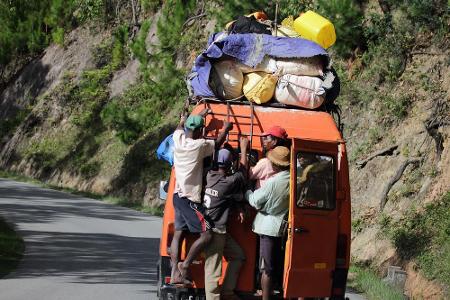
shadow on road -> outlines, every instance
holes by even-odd
[[[45,276],[59,276],[70,277],[70,281],[74,283],[90,283],[137,284],[141,283],[156,284],[156,265],[158,257],[159,238],[133,238],[115,235],[103,234],[69,233],[45,232],[22,232],[31,238],[27,239],[26,261],[13,273],[7,278],[27,278]]]
[[[32,199],[34,204],[22,202],[16,202],[9,204],[6,203],[2,204],[2,209],[6,211],[10,214],[14,214],[14,218],[15,222],[31,222],[30,213],[33,217],[32,222],[46,223],[69,216],[78,216],[128,221],[137,220],[142,219],[142,215],[138,213],[132,214],[127,209],[127,215],[123,214],[124,208],[105,204],[104,206],[98,205],[98,201],[64,193],[57,191],[48,190],[32,186],[10,186],[4,187],[0,187],[0,195],[1,199],[22,200]]]
[[[65,282],[89,284],[142,284],[155,286],[156,282],[156,266],[159,254],[159,235],[161,219],[143,214],[132,210],[73,195],[0,179],[0,215],[10,222],[16,224],[18,233],[24,237],[26,247],[23,260],[15,271],[5,278],[14,279],[53,277],[64,278]]]

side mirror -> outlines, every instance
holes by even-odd
[[[168,181],[160,181],[159,188],[159,198],[164,201],[167,199],[167,193]]]

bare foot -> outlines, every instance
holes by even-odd
[[[183,262],[179,262],[177,266],[180,273],[180,277],[182,282],[185,283],[187,282],[192,283],[188,278],[188,268],[184,267]]]
[[[179,283],[181,280],[181,274],[177,266],[177,264],[173,264],[172,266],[171,273],[171,277],[170,284],[172,284]]]

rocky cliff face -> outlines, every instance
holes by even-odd
[[[408,65],[393,93],[408,95],[411,100],[408,105],[408,116],[402,121],[389,128],[379,127],[382,116],[374,114],[375,108],[365,111],[348,109],[344,114],[347,125],[353,129],[347,137],[351,155],[358,151],[361,144],[370,143],[371,149],[357,159],[353,158],[351,165],[351,171],[353,236],[352,241],[352,255],[356,261],[378,266],[400,265],[408,271],[408,278],[406,286],[409,295],[426,299],[444,299],[446,288],[436,283],[431,284],[417,270],[413,263],[408,263],[402,258],[386,232],[394,230],[413,211],[424,211],[424,207],[432,203],[439,202],[444,194],[450,190],[450,151],[449,104],[450,88],[448,76],[450,70],[448,62],[448,51],[443,51],[441,55],[432,56],[425,54],[415,55]],[[424,85],[423,78],[439,87],[433,93]],[[381,99],[376,99],[372,105],[376,106]]]
[[[68,36],[64,47],[54,44],[48,47],[41,56],[34,59],[19,72],[14,80],[1,91],[0,113],[2,118],[14,118],[18,111],[26,110],[27,114],[14,131],[2,136],[0,158],[0,164],[2,168],[43,179],[53,184],[103,194],[120,190],[125,183],[130,162],[134,158],[148,161],[152,155],[149,144],[153,146],[157,141],[148,142],[156,137],[148,136],[131,146],[123,145],[114,139],[114,133],[104,128],[85,131],[74,123],[77,105],[72,98],[83,77],[83,72],[96,69],[96,53],[101,46],[111,40],[111,32],[107,30],[98,30],[86,26],[72,31]],[[139,61],[131,58],[124,67],[114,72],[107,81],[105,88],[108,99],[122,94],[128,87],[136,82],[139,76]],[[138,199],[147,194],[147,201],[151,201],[154,196],[153,181],[147,186],[147,182],[140,182],[135,190],[126,190]],[[89,173],[89,168],[94,169],[92,174],[82,174],[79,165],[84,163]],[[75,158],[81,152],[90,157],[83,158],[84,162]],[[154,35],[157,22],[153,22],[153,31],[148,36]],[[154,42],[151,38],[148,43]]]

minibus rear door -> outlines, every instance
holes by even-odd
[[[286,245],[283,285],[284,298],[299,297],[325,297],[330,295],[332,287],[332,274],[335,268],[338,225],[338,216],[336,200],[337,155],[338,143],[309,141],[305,140],[294,140],[291,155],[291,180],[290,193],[289,226]]]

